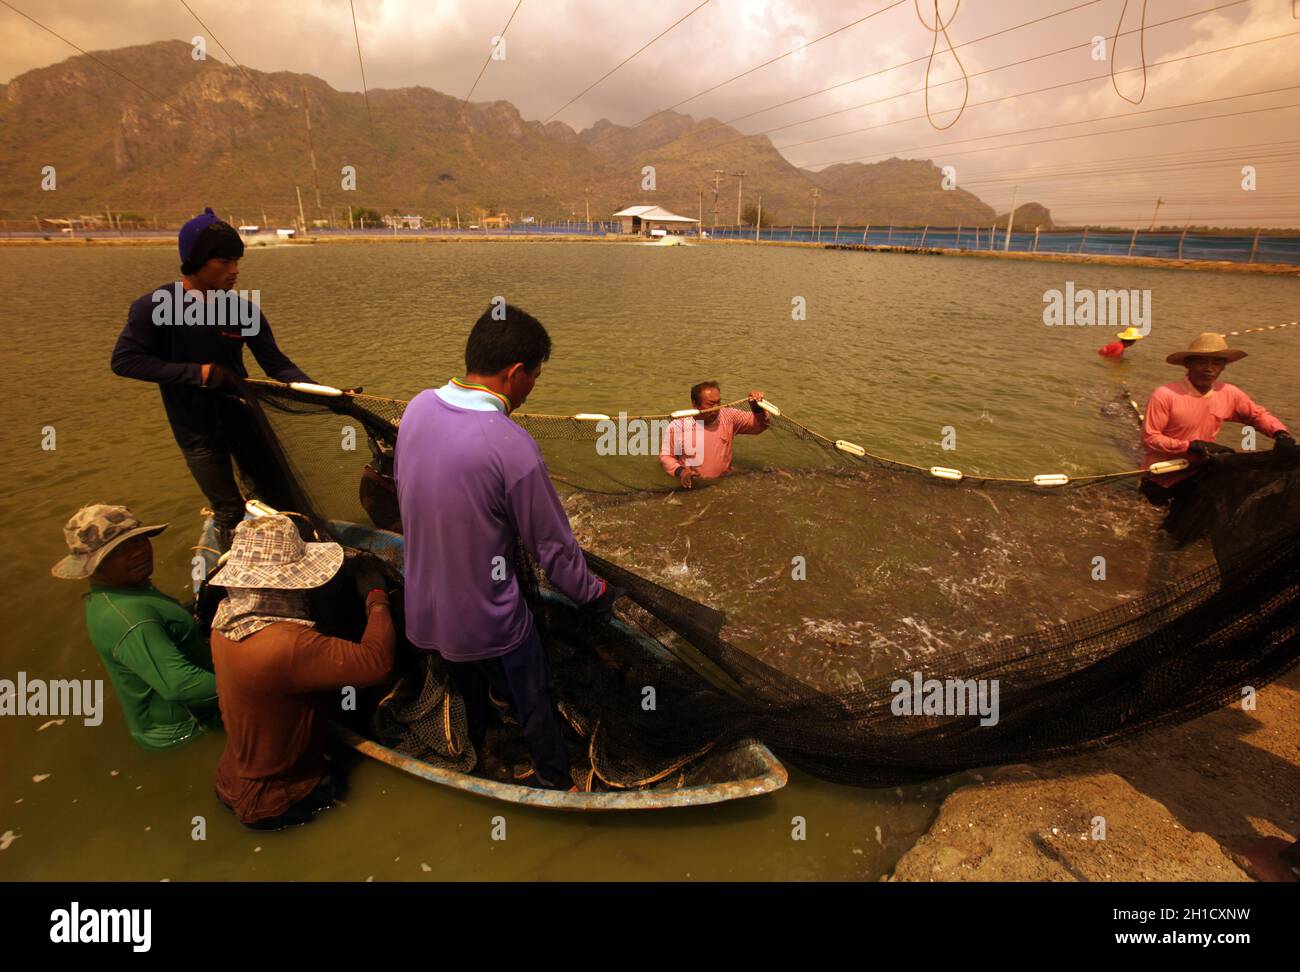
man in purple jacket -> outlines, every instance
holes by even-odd
[[[229,393],[237,391],[237,380],[249,376],[242,359],[245,344],[268,375],[280,381],[312,381],[279,349],[261,309],[234,290],[244,246],[235,228],[218,219],[210,208],[181,227],[178,240],[183,281],[162,285],[134,302],[112,353],[111,368],[116,375],[157,383],[173,435],[196,482],[211,504],[222,550],[229,547],[234,528],[244,516],[243,497],[233,475],[232,457],[238,460],[248,434],[243,407]]]
[[[406,634],[410,643],[443,656],[466,705],[471,738],[481,746],[489,703],[488,691],[512,704],[531,757],[532,771],[524,781],[554,789],[574,789],[549,686],[545,650],[512,568],[517,537],[542,567],[553,584],[576,604],[606,612],[621,592],[590,572],[549,477],[537,444],[508,414],[525,402],[551,352],[550,338],[539,320],[506,304],[486,310],[471,330],[465,352],[466,376],[417,395],[403,413],[393,466],[405,539]]]

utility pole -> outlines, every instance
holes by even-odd
[[[698,203],[697,236],[701,236],[703,223],[702,217],[703,213],[702,209],[703,197],[703,185],[701,185],[698,191]]]
[[[584,187],[584,199],[586,214],[586,219],[587,231],[590,233],[591,229],[590,210],[588,197],[589,189]]]
[[[300,189],[296,184],[295,188],[297,199],[301,225],[303,234],[306,235],[307,232],[301,197]]]
[[[761,191],[758,195],[757,216],[755,234],[755,242],[759,241],[761,232],[762,200]]]
[[[1155,206],[1151,223],[1149,230],[1152,231],[1155,229],[1156,219],[1159,209],[1163,203],[1163,199],[1158,197]]]
[[[742,224],[743,181],[743,179],[747,173],[744,171],[733,173],[732,174],[738,177],[738,192],[737,215],[737,225],[738,231]]]
[[[719,194],[721,180],[725,173],[724,170],[718,169],[714,169],[713,196],[713,212],[712,227],[716,231],[718,220]]]
[[[812,188],[811,193],[813,202],[812,213],[812,226],[814,233],[816,228],[816,215],[817,203],[820,193],[820,188]]]
[[[313,141],[308,98],[305,86],[300,88],[303,96],[307,138],[312,169],[316,204],[318,213],[323,209],[321,200],[318,173]]]
[[[1013,229],[1013,224],[1016,207],[1016,202],[1018,191],[1018,183],[1013,189],[1013,194],[1004,245],[1004,252],[1008,252],[1009,250]]]

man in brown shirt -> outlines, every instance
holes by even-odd
[[[210,581],[229,590],[214,619],[211,643],[219,699],[227,741],[217,769],[215,785],[217,796],[248,827],[265,831],[303,823],[342,794],[340,782],[328,774],[324,754],[330,714],[337,709],[344,687],[359,689],[380,683],[394,664],[395,634],[383,581],[377,574],[362,572],[357,585],[366,598],[367,625],[360,644],[317,633],[307,611],[306,590],[326,583],[342,565],[343,549],[335,543],[304,543],[292,522],[285,516],[269,516],[242,522],[236,529],[228,562]]]

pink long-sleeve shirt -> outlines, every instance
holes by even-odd
[[[694,417],[678,418],[670,423],[663,437],[659,456],[661,465],[668,475],[677,476],[677,470],[684,466],[692,467],[696,475],[706,478],[720,477],[731,471],[733,454],[733,439],[736,434],[759,434],[767,429],[769,422],[754,413],[731,408],[721,408],[718,414],[718,420],[711,428]]]
[[[1143,464],[1144,469],[1156,462],[1186,457],[1199,462],[1198,457],[1187,457],[1187,450],[1192,441],[1214,441],[1225,421],[1248,424],[1270,437],[1281,431],[1287,431],[1285,425],[1235,385],[1217,381],[1208,394],[1202,395],[1185,378],[1162,386],[1153,393],[1147,406],[1142,438],[1146,452]],[[1162,485],[1170,485],[1189,475],[1184,471],[1152,477]]]

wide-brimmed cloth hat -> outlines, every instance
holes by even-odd
[[[1175,352],[1167,356],[1166,362],[1173,365],[1184,365],[1187,358],[1196,356],[1220,359],[1230,363],[1237,361],[1247,356],[1247,352],[1237,349],[1230,349],[1222,335],[1212,332],[1206,332],[1199,335],[1192,343],[1188,350]]]
[[[344,554],[340,544],[329,542],[305,543],[292,521],[287,516],[273,515],[242,521],[236,527],[227,563],[208,580],[213,585],[234,588],[304,590],[321,586],[336,574],[343,562]]]
[[[127,507],[103,504],[91,504],[80,509],[63,527],[65,540],[70,552],[51,569],[53,576],[64,579],[87,579],[117,546],[133,537],[157,535],[167,528],[167,524],[144,525]]]
[[[1145,335],[1137,328],[1131,326],[1120,332],[1116,336],[1118,340],[1128,340],[1137,341],[1142,339]]]

